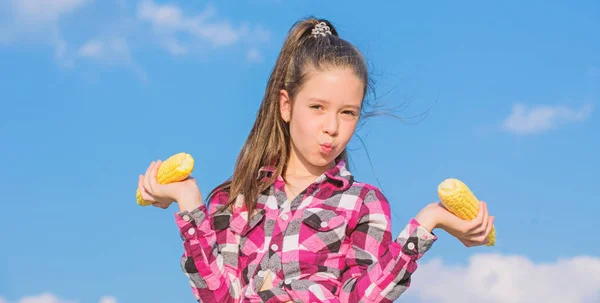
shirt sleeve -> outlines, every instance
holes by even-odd
[[[375,189],[367,193],[360,208],[356,225],[351,234],[351,245],[346,258],[347,269],[342,275],[342,288],[340,292],[340,302],[392,302],[409,288],[411,280],[411,275],[417,270],[417,262],[430,248],[437,239],[435,235],[423,227],[413,217],[400,233],[396,239],[392,239],[390,208],[387,200],[379,190]]]
[[[209,217],[207,206],[203,204],[193,210],[176,213],[175,218],[183,243],[184,252],[181,258],[181,267],[189,280],[192,291],[198,302],[239,302],[241,295],[240,271],[237,265],[238,258],[237,247],[237,240],[228,227],[228,215]],[[211,213],[215,211],[217,207],[226,203],[228,197],[226,193],[219,193],[214,195],[210,203]]]

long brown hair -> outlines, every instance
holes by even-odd
[[[364,93],[366,94],[369,83],[368,71],[364,58],[358,49],[347,41],[339,37],[335,27],[327,20],[310,17],[296,22],[289,31],[268,81],[263,99],[257,114],[255,122],[238,156],[232,178],[217,186],[208,196],[208,202],[217,191],[226,190],[229,194],[229,202],[221,209],[225,209],[235,202],[237,196],[242,194],[250,218],[255,208],[258,196],[270,187],[278,176],[283,173],[287,164],[290,148],[289,126],[280,116],[279,96],[280,90],[285,89],[292,101],[307,78],[307,71],[341,67],[352,68],[358,77],[363,80],[365,86]],[[323,22],[329,27],[331,34],[313,36],[312,32],[316,25]],[[273,166],[275,170],[268,179],[259,174],[259,169],[264,166]],[[347,161],[346,149],[337,158]]]

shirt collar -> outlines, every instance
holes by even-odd
[[[337,159],[335,165],[331,168],[326,171],[317,178],[314,183],[319,184],[328,181],[334,185],[338,190],[344,190],[350,187],[354,180],[353,176],[347,168],[346,162],[342,159]],[[276,169],[274,165],[268,165],[260,168],[259,171],[259,175],[262,173],[266,173],[267,177],[274,173]],[[283,181],[282,176],[277,176],[276,182],[280,182]]]
[[[316,182],[318,183],[326,181],[332,181],[333,184],[336,185],[338,190],[345,190],[349,188],[352,184],[354,180],[353,176],[347,168],[346,163],[343,159],[338,159],[335,166],[326,171],[322,175],[317,178]]]

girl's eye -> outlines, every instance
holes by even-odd
[[[322,106],[320,105],[311,105],[310,108],[313,109],[322,109]]]
[[[357,116],[357,114],[353,111],[345,111],[342,113],[352,116]]]

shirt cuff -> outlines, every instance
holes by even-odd
[[[179,229],[183,241],[184,240],[191,240],[195,238],[197,233],[201,232],[203,230],[201,228],[206,226],[205,222],[208,215],[207,205],[203,204],[191,210],[182,211],[174,214],[176,223]]]
[[[399,235],[396,240],[397,243],[401,245],[403,253],[412,257],[416,260],[420,259],[432,246],[437,239],[437,237],[434,233],[429,231],[424,227],[414,218],[409,221],[409,222],[403,231]]]

